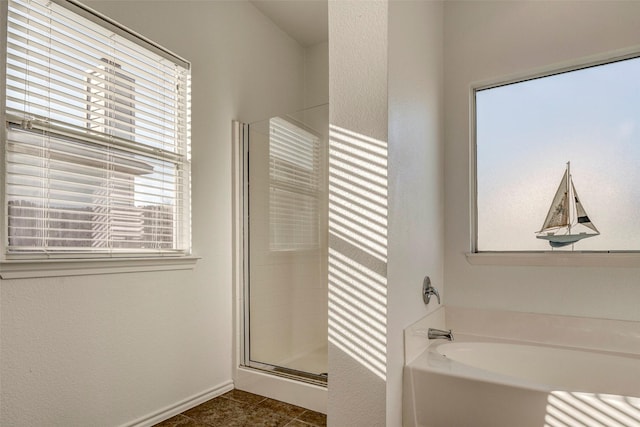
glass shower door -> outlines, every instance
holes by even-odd
[[[272,118],[245,126],[245,195],[244,199],[245,229],[245,365],[312,382],[326,383],[327,363],[327,225],[326,159],[328,126],[328,106],[324,105],[295,113]]]

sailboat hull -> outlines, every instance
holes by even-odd
[[[583,239],[596,236],[600,233],[581,233],[579,234],[569,234],[563,235],[545,234],[536,236],[537,238],[547,240],[552,247],[563,247],[577,242]]]

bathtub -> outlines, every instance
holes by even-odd
[[[635,355],[628,356],[598,351],[587,351],[465,335],[460,335],[453,342],[435,340],[418,356],[404,367],[404,394],[403,426],[408,427],[564,427],[569,426],[640,427],[640,359]]]

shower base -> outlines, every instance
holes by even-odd
[[[311,373],[317,375],[326,375],[328,371],[328,350],[327,346],[323,346],[305,354],[297,357],[285,364],[285,367],[293,370]]]

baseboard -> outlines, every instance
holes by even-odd
[[[227,381],[215,387],[192,396],[174,404],[170,405],[155,412],[128,423],[122,425],[119,427],[150,427],[183,412],[209,400],[232,390],[234,386],[232,381]]]

